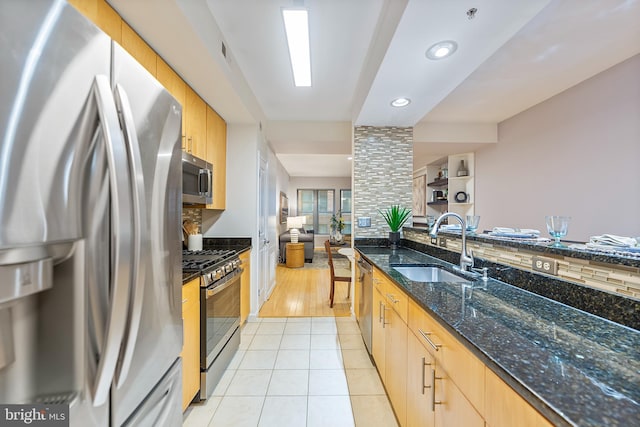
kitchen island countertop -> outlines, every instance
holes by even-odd
[[[461,284],[445,283],[426,284],[409,280],[392,268],[396,264],[436,264],[452,270],[452,264],[414,250],[403,248],[393,251],[388,248],[355,246],[359,252],[398,285],[420,306],[436,319],[482,361],[540,412],[556,425],[599,426],[625,426],[635,424],[640,420],[640,332],[494,279],[484,282],[480,279],[475,280],[472,292]]]

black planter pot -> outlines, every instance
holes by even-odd
[[[396,249],[397,248],[400,241],[400,232],[389,232],[389,239],[391,246],[392,249]]]

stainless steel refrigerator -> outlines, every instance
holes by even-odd
[[[0,10],[0,404],[68,403],[71,426],[181,426],[181,362],[179,355],[182,346],[180,217],[181,213],[181,106],[158,82],[118,45],[62,0],[2,0]]]

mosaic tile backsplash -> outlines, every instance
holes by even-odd
[[[557,277],[569,281],[640,300],[640,268],[599,262],[554,255],[545,254],[545,258],[554,258],[558,263]],[[522,269],[532,271],[532,257],[541,254],[529,252],[520,249],[500,246],[495,246],[491,244],[482,242],[468,241],[468,248],[473,251],[474,256],[493,262],[508,265]],[[416,232],[411,230],[404,230],[404,237],[409,240],[413,240],[421,243],[430,244],[430,239],[427,233]],[[459,238],[447,236],[447,248],[459,253],[461,249],[461,242]]]
[[[385,127],[357,126],[354,130],[354,183],[353,206],[356,223],[354,230],[354,237],[386,237],[390,231],[385,221],[378,210],[397,204],[411,209],[413,200],[412,190],[413,178],[413,129],[409,127]],[[371,227],[357,227],[357,220],[361,217],[371,217]],[[411,224],[411,218],[407,221]]]

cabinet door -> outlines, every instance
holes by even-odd
[[[187,86],[186,89],[186,142],[186,151],[202,159],[206,159],[206,103],[191,87]]]
[[[385,380],[385,331],[384,327],[386,307],[383,297],[379,290],[374,288],[373,294],[372,321],[372,355],[381,378],[384,383]]]
[[[484,427],[484,420],[440,366],[436,363],[432,385],[435,391],[435,425],[439,427],[461,426],[470,427]]]
[[[200,303],[199,299],[200,295],[200,283],[199,278],[191,281],[182,287],[182,292],[183,326],[183,349],[181,355],[183,362],[183,391],[182,406],[184,411],[197,393],[200,388]]]
[[[250,257],[251,251],[245,251],[239,255],[242,265],[243,271],[241,277],[241,305],[240,320],[241,326],[245,322],[247,318],[250,311],[250,289],[251,285],[250,264]]]
[[[153,49],[124,21],[122,24],[122,47],[128,52],[151,74],[156,78],[157,72],[157,55]]]
[[[208,209],[213,209],[224,210],[226,205],[226,123],[208,104],[206,107],[206,160],[213,165],[213,203],[207,206]]]
[[[103,31],[119,44],[122,42],[121,35],[121,30],[122,20],[119,14],[104,0],[69,0],[68,2]]]
[[[432,407],[433,393],[431,386],[431,370],[435,368],[435,361],[427,350],[413,333],[409,331],[407,347],[407,427],[433,427],[435,421]]]
[[[389,308],[385,313],[386,320],[385,329],[385,385],[388,395],[397,418],[401,426],[406,426],[406,398],[407,376],[407,327],[397,312],[393,309]]]
[[[186,140],[185,136],[186,126],[186,83],[182,79],[162,58],[158,57],[157,60],[157,79],[165,88],[182,106],[182,150],[186,152]]]
[[[488,426],[495,427],[507,427],[517,425],[520,427],[550,427],[553,425],[548,421],[534,408],[494,373],[489,368],[485,368],[486,393],[489,398],[486,402],[485,418]]]

